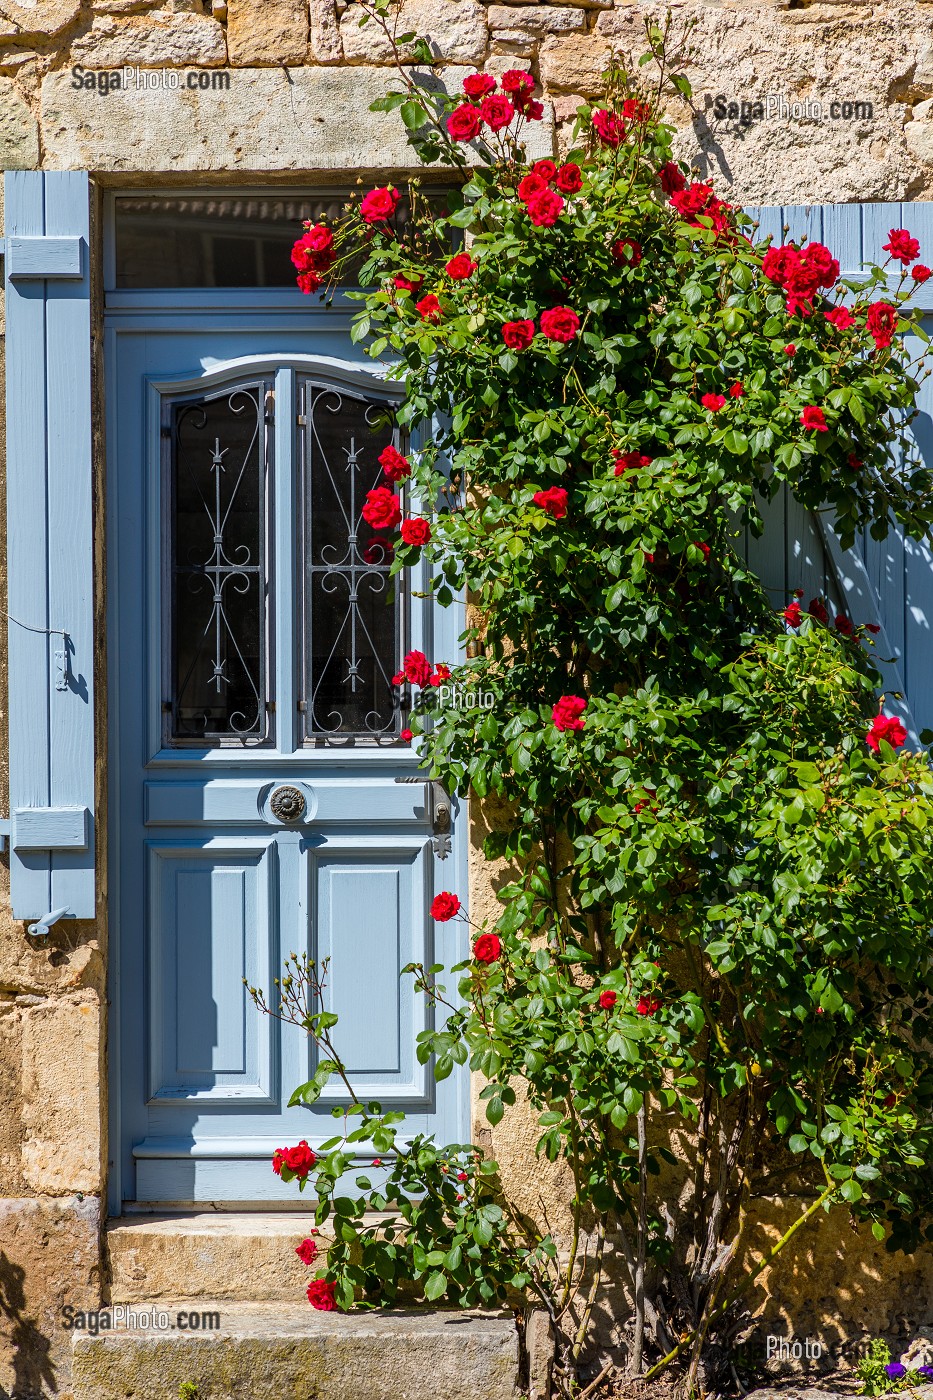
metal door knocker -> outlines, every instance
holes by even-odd
[[[273,791],[270,801],[270,808],[273,815],[276,819],[284,823],[297,822],[305,814],[306,802],[304,795],[298,788],[288,785],[283,785]]]

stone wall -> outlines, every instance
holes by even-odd
[[[228,182],[400,169],[412,159],[396,120],[367,110],[391,79],[389,49],[373,24],[360,29],[355,4],[331,0],[0,0],[0,168],[87,168],[109,184],[201,179]],[[685,0],[674,8],[676,26],[689,23],[694,101],[672,109],[680,151],[736,202],[815,202],[933,198],[933,4],[902,0],[886,5],[773,0]],[[97,1298],[99,1201],[107,1159],[103,928],[58,924],[49,949],[35,950],[9,916],[0,859],[0,1397],[64,1389],[65,1339],[55,1317],[63,1300],[85,1305]],[[595,95],[608,56],[640,54],[646,17],[663,18],[665,5],[631,0],[404,0],[399,26],[427,37],[448,84],[474,69],[530,68],[553,109],[559,141],[581,98]],[[821,1316],[858,1329],[896,1322],[898,1287],[907,1289],[924,1321],[933,1307],[933,1273],[928,1260],[899,1268],[897,1279],[870,1240],[845,1249],[838,1231],[821,1254],[805,1241],[761,1295],[793,1300],[805,1283],[807,1326]],[[533,1157],[534,1125],[528,1121],[491,1140],[517,1189],[539,1195],[558,1220],[567,1185],[557,1176],[541,1181]],[[493,877],[474,848],[471,897],[477,917],[493,908]],[[0,809],[6,814],[5,735],[0,714]],[[778,111],[759,121],[753,105],[772,96]],[[143,70],[118,86],[113,73],[127,63]],[[729,103],[748,103],[749,122],[729,114]],[[0,648],[0,695],[5,694],[5,659]],[[474,812],[476,841],[486,817]],[[0,607],[6,605],[0,557]]]

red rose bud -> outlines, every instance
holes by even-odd
[[[567,491],[563,488],[557,486],[535,492],[533,498],[534,503],[544,510],[555,519],[560,519],[567,515]]]
[[[576,312],[567,307],[555,307],[543,312],[540,319],[540,330],[549,339],[563,343],[568,343],[574,339],[578,331],[580,322]]]
[[[599,997],[598,1003],[601,1008],[608,1011],[612,1009],[616,1003],[617,999],[617,993],[612,990],[604,990]]]
[[[800,416],[800,423],[806,429],[818,432],[827,432],[828,428],[823,410],[816,406],[805,406]]]
[[[325,1311],[335,1311],[337,1306],[335,1298],[335,1285],[322,1279],[312,1280],[307,1289],[307,1296],[309,1301],[316,1310]]]
[[[371,225],[377,224],[385,221],[394,215],[400,199],[399,193],[392,187],[379,187],[368,193],[361,202],[360,213],[363,220]]]
[[[461,908],[461,902],[455,894],[446,891],[437,895],[431,903],[431,915],[434,920],[440,922],[446,922],[455,917]]]
[[[394,446],[390,445],[383,450],[378,459],[380,465],[386,478],[394,483],[407,478],[411,471],[411,466],[407,458],[400,454]]]
[[[790,344],[784,347],[784,354],[789,357],[793,357],[796,353],[796,347],[794,344]]]
[[[587,706],[587,702],[584,698],[575,696],[562,696],[552,709],[552,718],[554,726],[560,731],[573,730],[580,730],[584,728],[585,722],[582,716]]]
[[[473,955],[476,961],[489,965],[499,960],[501,956],[501,943],[499,937],[494,934],[481,934],[473,946]]]
[[[866,737],[866,742],[873,751],[878,752],[880,741],[884,740],[893,748],[899,748],[906,742],[907,732],[899,718],[879,715],[874,719]]]
[[[510,349],[520,351],[527,349],[532,342],[535,334],[535,326],[533,321],[528,320],[506,322],[502,327],[502,338],[506,346]]]
[[[888,252],[892,258],[900,261],[905,265],[915,260],[919,255],[920,248],[919,241],[915,238],[905,229],[891,229],[888,243],[883,246],[884,251]]]
[[[425,545],[431,540],[431,530],[427,521],[420,518],[409,518],[402,521],[401,526],[401,535],[403,542],[407,545],[420,547]]]
[[[305,1265],[311,1265],[319,1252],[316,1244],[311,1238],[305,1238],[294,1251]]]
[[[478,264],[472,260],[468,254],[460,253],[451,258],[445,265],[445,270],[452,280],[467,280],[476,271]]]
[[[727,400],[723,395],[715,393],[706,393],[701,398],[700,402],[703,407],[712,412],[719,412],[726,404]]]
[[[401,520],[400,498],[385,487],[378,487],[368,491],[361,513],[363,520],[376,529],[388,529],[396,527]]]
[[[413,738],[413,730],[406,728],[401,731],[400,738],[403,742],[410,743]]]
[[[469,1179],[467,1172],[462,1171],[457,1174],[457,1180],[461,1182],[465,1182]]]
[[[744,388],[740,382],[736,382],[729,388],[729,395],[734,398],[739,398],[744,396]]]
[[[556,187],[562,194],[572,195],[582,190],[582,174],[580,168],[576,163],[570,162],[560,167],[556,174],[555,183]]]

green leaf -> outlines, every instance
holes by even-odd
[[[444,1272],[436,1271],[428,1276],[424,1286],[424,1294],[427,1300],[432,1302],[442,1297],[447,1292],[448,1280]]]

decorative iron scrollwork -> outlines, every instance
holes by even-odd
[[[289,785],[282,785],[274,790],[270,799],[270,810],[275,818],[284,823],[293,823],[299,821],[304,814],[306,806],[305,796],[299,788]]]

